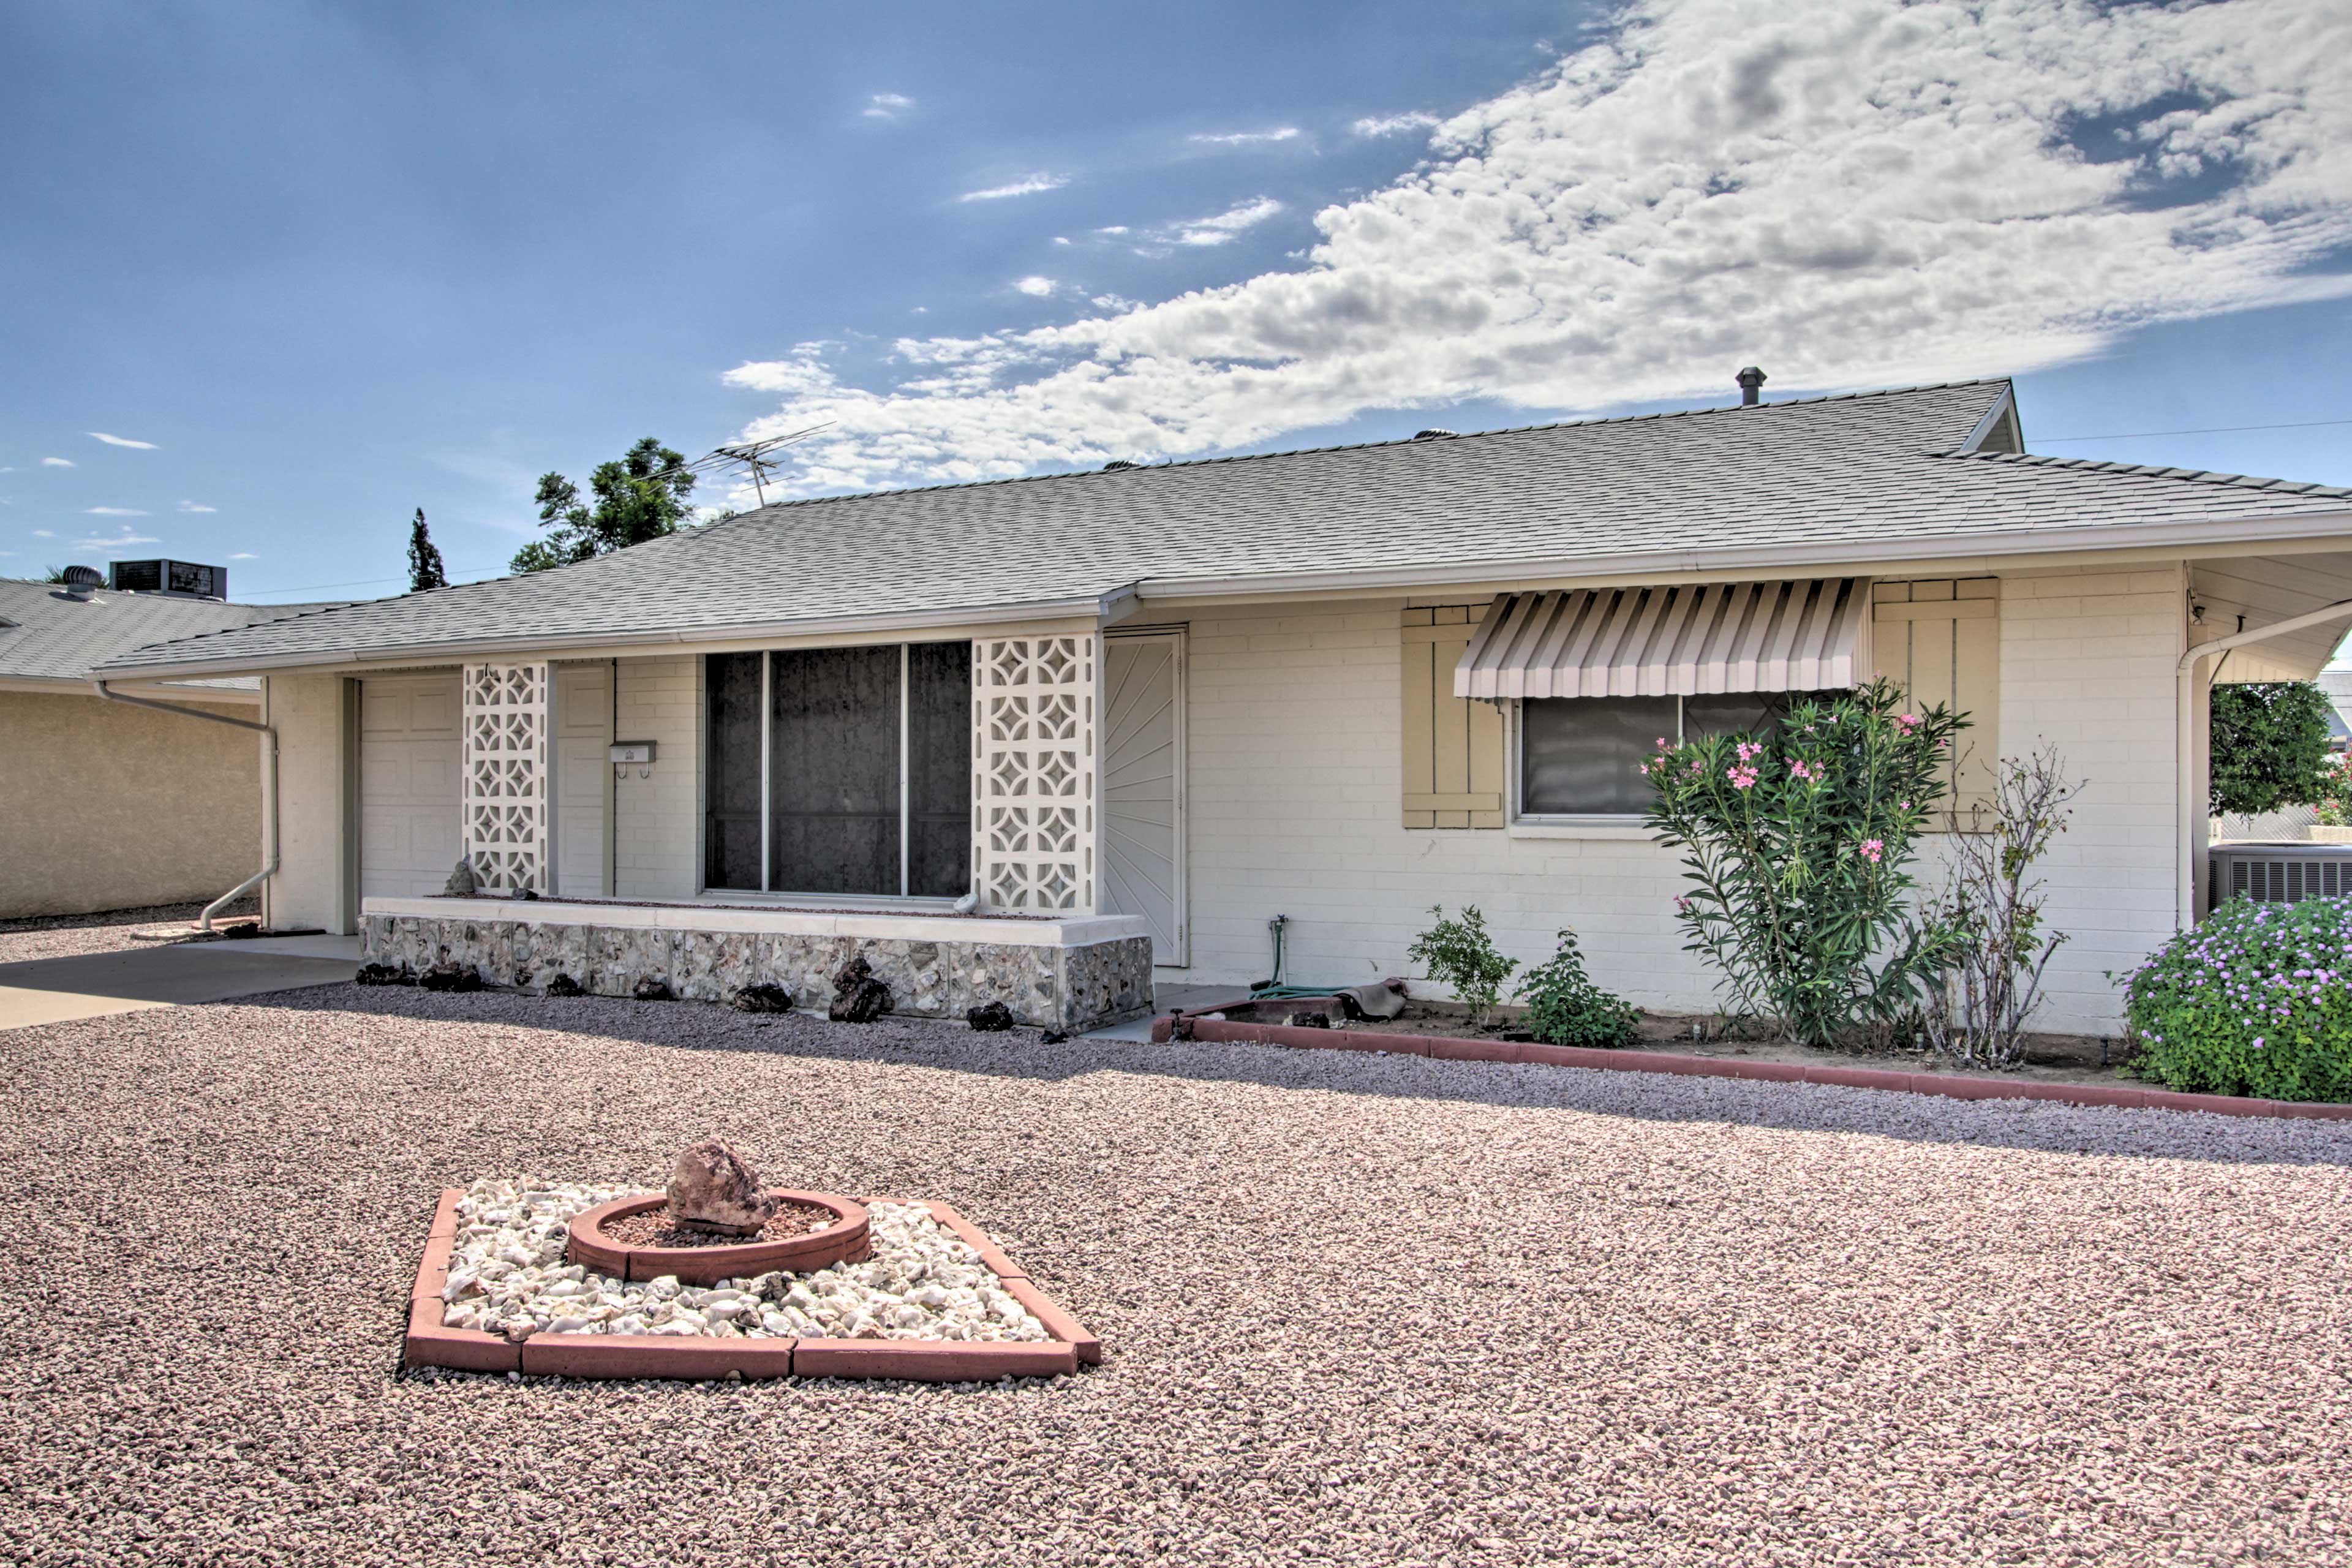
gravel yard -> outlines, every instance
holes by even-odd
[[[200,903],[155,906],[101,913],[21,918],[0,921],[0,963],[140,949],[185,939],[205,906]],[[258,906],[249,900],[229,906],[221,919],[251,915]]]
[[[911,1022],[859,1028],[700,1006],[331,987],[246,1005],[156,1010],[0,1034],[0,1153],[16,1205],[0,1320],[0,1555],[11,1563],[2352,1563],[2352,1268],[2346,1245],[2352,1127],[1233,1046],[1060,1045]],[[532,1382],[395,1370],[406,1296],[439,1190],[495,1173],[658,1189],[678,1147],[714,1133],[736,1142],[777,1185],[949,1200],[1106,1341],[1107,1363],[1068,1380],[973,1388],[814,1382],[724,1385]]]

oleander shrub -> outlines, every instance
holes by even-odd
[[[2127,1022],[2137,1050],[2130,1069],[2173,1089],[2295,1100],[2352,1100],[2352,896],[2282,906],[2233,900],[2195,928],[2178,935],[2124,979]]]
[[[1835,1047],[1866,1028],[1888,1029],[1915,1012],[1921,994],[1949,966],[1959,934],[1947,924],[1909,920],[1917,839],[1936,821],[1955,740],[1969,720],[1940,706],[1906,713],[1901,689],[1883,680],[1827,701],[1802,700],[1764,732],[1659,742],[1643,770],[1657,791],[1646,820],[1658,844],[1683,850],[1689,890],[1675,902],[1687,950],[1713,962],[1728,1016],[1804,1045]]]
[[[1633,1006],[1591,982],[1586,972],[1576,938],[1570,930],[1559,931],[1559,948],[1551,958],[1528,971],[1517,994],[1527,1005],[1524,1025],[1538,1041],[1557,1046],[1614,1048],[1633,1044],[1640,1014]]]

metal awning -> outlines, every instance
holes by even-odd
[[[1816,689],[1852,687],[1868,679],[1870,599],[1866,579],[1832,578],[1737,584],[1535,593],[1504,595],[1492,605],[1454,670],[1454,695],[1471,699],[1600,697]]]

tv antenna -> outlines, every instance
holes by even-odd
[[[770,455],[829,426],[831,420],[796,431],[759,440],[724,445],[673,471],[706,473],[740,468],[751,478],[761,506],[765,506],[764,480],[767,474],[785,465]]]

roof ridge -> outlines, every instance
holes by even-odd
[[[2210,470],[2102,459],[2018,452],[1947,450],[1927,455],[1943,459],[1998,462],[2166,479],[2251,490],[2274,490],[2295,495],[2352,498],[2352,488]]]
[[[693,531],[703,532],[733,526],[771,512],[844,501],[1038,483],[1050,480],[1127,475],[1414,446],[1424,443],[1419,436],[1310,447],[1171,460],[1113,470],[1096,468],[799,498],[771,503],[707,523]],[[1980,386],[2010,385],[2012,377],[1996,376],[1781,399],[1746,405],[1736,404],[1637,414],[1549,421],[1451,434],[1449,442],[1569,429],[1665,421],[1732,414],[1744,415]]]

